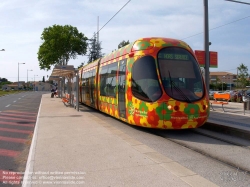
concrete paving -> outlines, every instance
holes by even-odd
[[[250,139],[250,110],[244,110],[244,103],[239,103],[229,102],[229,104],[225,105],[224,104],[225,113],[223,110],[221,105],[215,105],[213,106],[214,110],[211,109],[210,114],[208,121],[208,122],[204,127],[213,130],[222,132],[223,131],[229,134],[230,134],[244,138]]]
[[[91,186],[95,187],[102,186],[131,186],[135,187],[146,186],[162,186],[166,187],[177,186],[211,187],[218,186],[160,153],[136,140],[86,111],[82,112],[77,112],[74,108],[65,106],[59,98],[50,98],[50,94],[43,95],[39,112],[25,172],[23,187],[34,186]]]

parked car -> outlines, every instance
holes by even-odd
[[[250,97],[250,90],[249,88],[246,92],[246,96]]]
[[[242,102],[243,100],[242,99],[244,98],[242,98],[244,94],[242,90],[238,90],[237,92],[236,90],[233,98],[233,100],[238,102]]]
[[[209,98],[212,99],[213,99],[213,98],[215,91],[211,90],[209,90]]]
[[[230,100],[235,99],[235,92],[231,90],[227,90],[223,93],[229,93],[230,95],[230,99],[232,99]]]

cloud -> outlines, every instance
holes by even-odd
[[[128,40],[132,42],[138,38],[154,36],[169,37],[182,39],[186,42],[195,50],[203,50],[204,46],[204,6],[202,0],[195,0],[189,1],[185,0],[171,1],[157,0],[131,1],[113,18],[112,18],[129,0],[104,0],[100,1],[86,0],[43,0],[39,1],[27,0],[23,1],[17,0],[1,0],[0,7],[0,16],[5,19],[0,19],[0,49],[5,48],[6,52],[0,52],[0,65],[8,63],[8,71],[0,67],[0,77],[14,77],[5,72],[16,71],[17,62],[26,62],[26,65],[22,67],[24,70],[30,67],[34,70],[32,73],[37,74],[41,77],[51,71],[47,72],[38,69],[37,52],[41,42],[41,34],[44,28],[51,26],[55,24],[62,25],[72,25],[90,39],[97,30],[97,18],[99,15],[99,29],[102,28],[100,32],[100,40],[102,43],[103,53],[108,53],[117,48],[118,44],[123,40]],[[248,6],[236,3],[232,3],[221,0],[209,0],[209,29],[219,27],[216,29],[210,30],[209,35],[211,43],[210,50],[219,52],[219,69],[225,66],[233,70],[237,65],[236,60],[245,62],[250,68],[250,60],[249,55],[250,47],[249,42],[250,18],[226,25],[231,22],[238,20],[250,15]],[[69,63],[77,66],[82,62],[87,61],[87,57],[83,56],[79,56],[76,60],[70,60]],[[22,76],[25,76],[25,70]]]

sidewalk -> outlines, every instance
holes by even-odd
[[[212,110],[210,111],[210,115],[208,121],[208,122],[213,123],[217,123],[222,126],[224,126],[228,128],[233,128],[237,129],[242,130],[242,133],[248,133],[250,138],[250,110],[245,110],[244,112],[243,103],[234,103],[230,102],[229,104],[225,105],[224,104],[225,113],[223,110],[221,106],[221,105],[213,105],[214,111]]]
[[[88,187],[109,186],[131,186],[135,187],[158,186],[169,187],[173,186],[180,187],[189,186],[200,187],[204,186],[211,187],[216,185],[179,164],[129,136],[121,131],[111,126],[104,121],[102,121],[87,111],[82,111],[78,112],[74,109],[70,107],[66,107],[59,98],[50,98],[50,94],[44,94],[42,99],[36,126],[31,146],[24,179],[23,187],[34,186],[48,186],[45,184],[53,184],[51,186],[58,186],[58,184],[68,184],[66,186],[84,186]]]

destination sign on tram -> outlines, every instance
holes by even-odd
[[[185,54],[179,54],[165,53],[160,53],[158,57],[162,59],[175,60],[182,60],[186,61],[189,60],[189,56]]]

